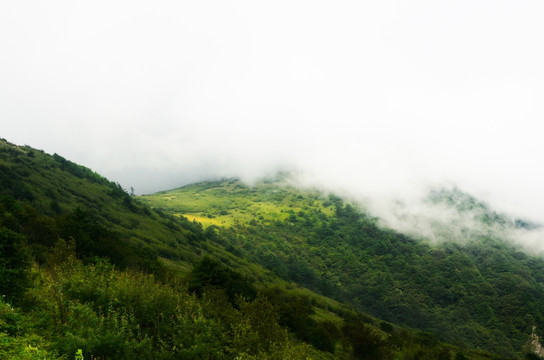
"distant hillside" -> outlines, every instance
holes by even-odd
[[[544,330],[544,262],[542,258],[529,256],[492,232],[463,232],[471,239],[460,243],[454,238],[456,231],[443,231],[450,239],[434,246],[380,226],[377,220],[365,212],[335,196],[300,190],[278,183],[263,181],[250,187],[236,180],[200,183],[169,191],[141,197],[142,201],[164,212],[197,220],[216,232],[226,248],[235,254],[261,264],[285,280],[293,281],[339,301],[346,302],[387,321],[431,332],[443,341],[468,343],[477,348],[508,356],[520,354],[533,325]],[[434,191],[429,200],[451,207],[455,211],[469,211],[476,220],[488,225],[503,225],[510,220],[492,211],[472,197],[455,190],[454,192]],[[520,226],[514,220],[510,226]]]
[[[428,197],[428,201],[433,204],[440,204],[455,210],[460,214],[469,216],[476,221],[485,226],[506,229],[520,229],[531,230],[540,229],[542,225],[534,222],[517,218],[513,218],[495,211],[487,204],[468,194],[463,192],[456,187],[451,189],[437,188],[430,190]]]
[[[309,193],[284,184],[272,181],[261,181],[256,187],[250,187],[237,180],[232,179],[218,182],[204,182],[190,185],[177,189],[139,197],[140,200],[156,209],[170,213],[178,216],[182,215],[190,219],[197,220],[206,226],[213,225],[227,227],[237,224],[244,224],[258,222],[270,224],[278,220],[286,220],[292,213],[310,209],[317,210],[330,217],[334,215],[334,209],[330,200],[322,198],[322,194],[317,192]]]

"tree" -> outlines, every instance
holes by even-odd
[[[392,355],[387,343],[381,336],[368,326],[360,321],[349,321],[342,328],[343,335],[349,342],[353,349],[354,358],[359,359],[390,359]]]
[[[195,265],[190,275],[189,282],[189,291],[194,292],[198,295],[201,295],[205,287],[212,287],[224,289],[231,303],[234,303],[238,296],[242,296],[249,299],[254,299],[257,293],[253,285],[244,277],[240,274],[223,265],[219,262],[209,257],[204,257],[199,263]]]
[[[4,296],[9,301],[17,301],[27,287],[29,281],[28,276],[28,271],[31,264],[31,259],[27,249],[24,245],[24,237],[17,233],[4,227],[0,227],[0,295]]]

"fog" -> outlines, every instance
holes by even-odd
[[[276,1],[269,3],[249,1],[92,1],[16,1],[0,4],[0,136],[17,144],[26,144],[62,156],[89,167],[141,195],[207,179],[236,176],[248,181],[282,170],[297,171],[309,182],[365,201],[380,217],[393,219],[392,206],[403,201],[415,215],[428,186],[456,186],[484,200],[499,211],[544,223],[544,180],[542,126],[544,111],[544,49],[542,45],[544,3],[540,1],[384,1],[376,2]]]

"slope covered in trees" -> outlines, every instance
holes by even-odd
[[[201,220],[220,235],[219,239],[233,252],[263,265],[284,279],[296,282],[313,290],[393,323],[430,332],[443,341],[467,343],[477,348],[509,356],[518,355],[533,327],[544,329],[544,260],[525,254],[500,236],[496,231],[471,232],[460,242],[453,238],[436,245],[410,237],[380,226],[377,220],[354,206],[333,195],[326,197],[316,192],[298,190],[263,181],[250,188],[234,180],[218,182],[207,182],[144,197],[144,201],[167,212]],[[493,212],[470,196],[456,191],[432,191],[430,201],[449,205],[458,211],[470,211],[475,220],[490,224],[517,223]]]
[[[387,247],[360,259],[365,253],[349,250],[356,244],[363,225],[367,227],[365,234],[381,241],[382,233],[392,235],[391,246],[399,234],[379,228],[374,221],[334,197],[323,199],[316,193],[300,192],[271,183],[252,190],[235,181],[201,184],[181,190],[194,189],[207,204],[202,204],[195,200],[176,202],[173,194],[162,194],[140,200],[153,203],[159,196],[174,207],[154,204],[155,210],[129,195],[118,185],[58,155],[49,155],[29,147],[19,147],[2,140],[0,144],[0,292],[0,359],[258,359],[435,359],[460,358],[483,359],[521,357],[521,340],[515,339],[494,349],[484,336],[481,344],[469,341],[475,349],[469,350],[462,340],[449,338],[452,327],[441,333],[429,320],[443,321],[435,307],[429,306],[428,313],[418,307],[420,303],[391,302],[380,294],[389,286],[388,253],[399,256]],[[521,277],[536,282],[527,298],[518,299],[522,306],[538,306],[538,279],[531,279],[533,267],[541,263],[533,258]],[[413,245],[422,254],[434,251],[404,237],[406,253]],[[403,291],[420,285],[394,277]],[[427,321],[413,325],[413,311],[420,311]],[[376,274],[372,283],[365,283],[361,273]],[[469,309],[468,317],[479,310],[486,320],[488,309]],[[525,320],[539,326],[539,313]],[[183,206],[194,206],[187,213],[191,220],[179,215],[185,212]],[[362,297],[357,285],[373,291]],[[512,312],[512,325],[517,329],[519,317]],[[412,312],[390,316],[391,309]],[[208,193],[205,188],[214,188],[225,196]],[[503,283],[508,287],[512,279],[504,273]],[[203,226],[193,218],[210,219]],[[383,319],[372,316],[360,310],[367,310]],[[479,319],[466,328],[479,326]]]

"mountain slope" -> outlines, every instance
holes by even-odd
[[[380,226],[375,219],[334,196],[326,197],[316,192],[299,190],[264,181],[250,188],[234,179],[216,182],[207,182],[142,197],[142,201],[171,214],[180,214],[201,221],[226,239],[225,246],[234,253],[262,264],[284,279],[296,282],[386,320],[406,326],[431,331],[444,341],[468,343],[475,347],[510,356],[519,354],[534,324],[539,329],[544,329],[544,260],[521,252],[495,233],[470,233],[471,239],[460,243],[453,238],[434,246]],[[434,201],[451,201],[460,194],[434,193]],[[487,223],[506,221],[500,216],[487,216],[481,218]],[[482,206],[456,202],[458,208]]]
[[[190,252],[187,243],[195,235],[190,226],[171,225],[167,217],[162,218],[158,215],[139,205],[117,184],[111,182],[88,169],[73,163],[56,154],[51,156],[27,147],[16,147],[2,140],[0,144],[0,177],[1,195],[13,197],[30,205],[43,217],[44,227],[50,219],[79,210],[78,216],[82,222],[97,223],[117,235],[119,239],[154,258],[158,256],[165,258],[178,259],[181,253]],[[55,231],[43,229],[36,236],[36,243],[50,246],[57,238],[48,238],[44,235]],[[178,243],[172,243],[173,239],[179,239]],[[74,235],[66,233],[66,237]],[[53,227],[58,224],[50,223]]]
[[[181,217],[173,217],[164,213],[154,211],[140,204],[119,185],[106,179],[89,169],[74,163],[56,154],[52,156],[27,146],[16,146],[0,139],[0,197],[5,200],[13,199],[20,203],[18,221],[28,218],[32,226],[21,225],[31,244],[35,255],[39,258],[41,250],[53,246],[59,236],[65,239],[78,238],[78,233],[86,232],[92,235],[78,239],[78,252],[85,252],[86,256],[106,256],[117,265],[130,266],[154,271],[158,269],[187,273],[204,254],[219,254],[235,266],[252,268],[251,274],[256,274],[254,280],[266,281],[266,272],[224,251],[221,246],[206,241],[207,236],[200,225]],[[88,244],[83,244],[85,238]]]
[[[56,155],[52,156],[26,146],[21,148],[0,139],[0,293],[0,359],[67,359],[84,354],[84,359],[106,359],[241,358],[302,358],[329,359],[332,355],[295,340],[278,318],[288,313],[287,308],[280,313],[267,297],[255,291],[256,286],[264,292],[263,282],[276,284],[271,290],[279,300],[288,294],[280,287],[286,284],[258,265],[233,255],[207,238],[214,235],[203,231],[200,224],[158,213],[139,204],[120,187],[85,168]],[[238,272],[212,259],[213,272],[203,277],[197,270],[206,263],[207,253],[234,267]],[[314,326],[318,323],[310,318],[314,312],[311,307],[297,317]],[[306,297],[292,293],[288,296],[296,302]],[[324,309],[334,302],[325,299]],[[218,284],[217,276],[228,277]],[[329,317],[337,321],[338,317],[331,312]],[[382,335],[371,335],[378,341]],[[315,294],[311,301],[320,301]]]
[[[333,359],[444,359],[465,354],[472,359],[500,358],[510,353],[517,358],[522,353],[514,339],[494,348],[481,336],[473,346],[495,352],[494,356],[484,351],[469,350],[457,338],[453,346],[439,341],[451,335],[451,327],[440,333],[434,323],[412,323],[413,315],[444,325],[443,319],[433,306],[422,308],[410,289],[410,280],[387,273],[396,270],[387,254],[404,241],[405,247],[397,251],[413,253],[415,241],[377,226],[376,220],[345,204],[337,197],[282,187],[271,181],[252,188],[235,181],[197,184],[193,186],[194,200],[176,203],[183,195],[156,195],[178,209],[153,210],[138,201],[152,201],[152,197],[132,198],[118,185],[58,155],[49,155],[29,147],[18,147],[1,140],[0,145],[0,289],[5,297],[0,298],[0,358],[25,359],[69,359],[82,351],[85,358],[117,359],[224,358],[265,359],[288,358]],[[412,301],[407,305],[397,301],[399,316],[390,316],[391,302],[383,293],[392,278]],[[205,226],[175,214],[190,204],[194,215],[226,226]],[[409,330],[353,309],[349,303],[413,328]],[[390,248],[381,240],[384,234],[390,236]],[[305,286],[342,302],[309,291]],[[363,257],[364,251],[374,249],[373,243],[382,244]],[[428,252],[426,245],[420,245],[418,252]],[[467,325],[469,329],[477,328],[476,323]]]

